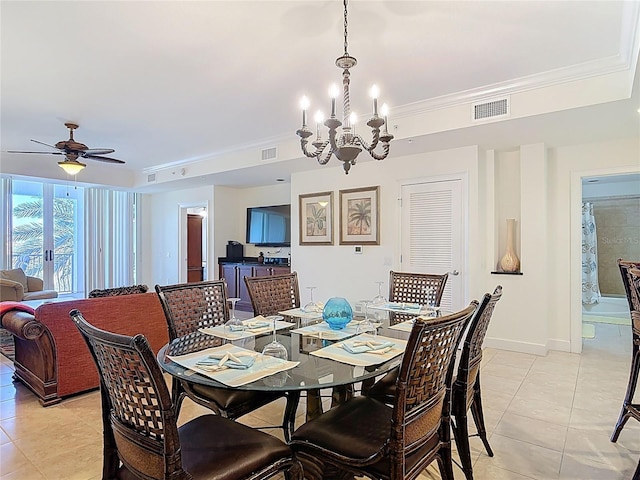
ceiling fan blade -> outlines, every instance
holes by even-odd
[[[85,157],[87,155],[103,155],[113,153],[116,151],[112,149],[86,149],[88,150],[84,150],[81,156]]]
[[[52,145],[47,144],[43,142],[32,139],[31,140],[32,142],[47,146],[54,149],[59,150],[61,150]]]
[[[84,155],[81,157],[88,159],[100,161],[104,162],[122,164],[127,163],[123,161],[118,159],[111,158],[95,155]]]
[[[42,152],[24,151],[7,151],[7,153],[17,153],[36,154],[45,154],[52,155],[50,154],[57,155],[61,155],[65,153],[63,152]]]

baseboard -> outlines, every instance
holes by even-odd
[[[549,350],[559,351],[564,352],[571,352],[571,343],[569,340],[553,339],[549,339],[547,343],[548,349]]]
[[[540,356],[546,356],[548,349],[546,345],[520,341],[511,340],[499,338],[486,337],[483,345],[486,347],[523,353],[532,354]]]

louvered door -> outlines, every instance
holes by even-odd
[[[448,272],[462,272],[464,261],[464,222],[461,179],[407,185],[403,185],[401,191],[402,202],[401,229],[401,272],[442,274]],[[441,304],[444,309],[460,309],[464,304],[464,288],[461,274],[450,273]]]

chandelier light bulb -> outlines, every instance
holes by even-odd
[[[336,108],[336,99],[339,93],[339,90],[336,84],[332,84],[330,88],[329,89],[329,95],[331,99],[331,118],[335,118]]]
[[[379,88],[375,84],[371,87],[370,94],[373,99],[373,113],[374,117],[378,117],[378,106],[377,99],[380,92],[379,93]]]
[[[316,123],[316,131],[317,141],[321,141],[320,125],[321,125],[324,120],[324,116],[322,112],[319,110],[314,114],[314,119]]]
[[[309,99],[305,96],[303,96],[300,102],[300,107],[302,110],[302,124],[304,128],[306,125],[306,111],[310,104],[310,103]]]
[[[381,108],[381,115],[383,116],[384,120],[384,133],[388,135],[388,111],[389,109],[386,103],[383,103],[382,107]]]

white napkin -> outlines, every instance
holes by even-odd
[[[368,352],[371,353],[377,353],[382,354],[387,352],[396,345],[394,343],[389,341],[381,342],[373,340],[368,341],[354,341],[344,342],[341,344],[342,348],[350,353],[355,354]]]

